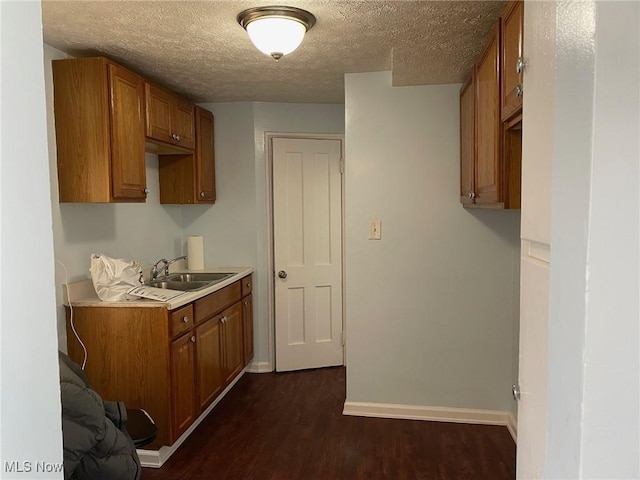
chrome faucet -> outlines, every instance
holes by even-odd
[[[161,272],[163,272],[163,276],[167,276],[169,273],[169,266],[177,261],[182,260],[187,258],[187,255],[183,256],[177,257],[171,260],[167,260],[163,258],[159,260],[152,266],[151,273],[151,280],[157,279]],[[158,266],[162,263],[162,267]]]

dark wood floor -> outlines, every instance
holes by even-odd
[[[143,468],[142,480],[209,480],[213,479],[300,480],[402,479],[497,480],[515,478],[515,445],[505,427],[342,416],[345,393],[345,369],[340,367],[279,374],[246,374],[161,469]]]

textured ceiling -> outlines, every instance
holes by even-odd
[[[505,5],[505,1],[438,1],[314,0],[275,2],[261,0],[211,1],[76,1],[49,0],[42,2],[44,42],[75,56],[105,55],[157,82],[198,102],[250,101],[340,103],[344,102],[344,73],[392,70],[394,85],[412,85],[462,82]],[[307,34],[298,50],[277,62],[255,49],[245,32],[236,22],[236,15],[247,7],[284,4],[309,10],[317,17],[317,23]]]

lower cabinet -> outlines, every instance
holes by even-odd
[[[121,400],[130,408],[143,408],[150,414],[159,429],[156,441],[146,448],[156,449],[163,445],[171,445],[188,429],[199,416],[242,371],[253,353],[253,333],[251,296],[242,297],[241,283],[250,276],[171,312],[163,307],[73,307],[74,326],[89,352],[85,372],[94,389],[106,400]],[[72,332],[67,309],[67,343],[69,356],[77,363],[83,363],[83,350]],[[250,343],[252,352],[246,351]]]
[[[222,339],[220,316],[208,320],[196,328],[197,359],[198,401],[199,411],[204,410],[218,395],[223,390],[224,384],[223,372]]]
[[[230,383],[236,375],[240,373],[244,367],[243,356],[243,338],[242,307],[239,302],[223,312],[222,320],[223,326],[223,339],[224,349],[223,353],[224,361],[225,384]]]
[[[252,295],[248,295],[247,297],[243,298],[242,302],[243,304],[242,308],[243,312],[243,324],[244,346],[244,364],[247,365],[254,356],[253,322],[253,308]]]
[[[172,402],[173,406],[172,411],[172,425],[173,437],[177,438],[192,424],[197,415],[194,387],[196,378],[194,357],[195,349],[195,337],[188,333],[178,339],[171,342],[171,386]]]

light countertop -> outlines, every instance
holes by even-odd
[[[117,302],[105,302],[99,299],[96,293],[90,278],[68,284],[66,291],[65,305],[71,304],[72,307],[134,307],[165,308],[172,310],[180,307],[221,289],[249,275],[254,271],[252,267],[217,267],[195,271],[183,270],[170,272],[171,274],[178,273],[234,273],[234,275],[208,287],[197,291],[191,291],[165,302],[148,299],[141,299]]]

